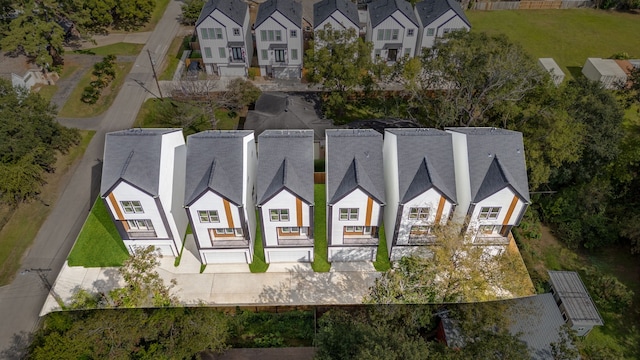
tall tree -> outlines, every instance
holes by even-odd
[[[181,20],[182,24],[192,26],[196,23],[205,4],[205,0],[185,0],[181,7],[182,12],[180,21]]]

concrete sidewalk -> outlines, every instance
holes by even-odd
[[[266,273],[251,273],[247,264],[208,265],[203,273],[200,273],[200,264],[189,245],[185,246],[179,267],[174,267],[174,257],[166,257],[161,259],[158,272],[168,285],[173,278],[178,282],[173,291],[184,305],[303,305],[360,304],[379,274],[370,262],[334,263],[328,273],[315,273],[308,263],[272,263]],[[64,303],[69,303],[74,292],[81,288],[93,292],[107,292],[117,286],[122,286],[123,282],[116,268],[95,268],[71,267],[65,262],[41,311],[40,316],[62,309],[52,294],[56,294]],[[193,243],[193,239],[188,238],[187,243]]]

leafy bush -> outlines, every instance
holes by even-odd
[[[613,275],[603,274],[595,267],[591,267],[583,270],[588,289],[591,295],[598,306],[601,310],[609,312],[621,313],[625,311],[631,306],[634,292],[630,290]]]
[[[325,160],[323,159],[318,159],[314,160],[314,172],[325,172]]]
[[[248,75],[249,79],[254,80],[255,78],[260,76],[260,69],[255,67],[252,67],[248,69]]]
[[[97,88],[93,86],[89,86],[84,88],[84,90],[82,94],[81,101],[88,104],[95,104],[99,98],[100,96],[100,90]]]
[[[263,348],[275,348],[284,346],[284,340],[280,334],[276,332],[277,333],[266,334],[265,336],[259,337],[254,339],[254,343],[256,347]]]

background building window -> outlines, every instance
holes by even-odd
[[[435,29],[433,28],[428,28],[427,31],[427,36],[434,36]]]
[[[297,30],[290,30],[290,37],[292,38],[296,38],[297,36]]]
[[[240,29],[238,28],[233,28],[233,35],[236,36],[240,36]]]
[[[205,57],[208,58],[212,58],[212,55],[211,48],[207,47],[204,48],[205,52]]]
[[[266,50],[261,50],[261,56],[262,60],[268,60],[268,51]]]
[[[292,60],[298,60],[298,53],[297,49],[291,49],[291,56]]]
[[[408,29],[407,32],[407,37],[412,37],[414,34],[414,29]]]
[[[219,50],[219,54],[220,58],[223,58],[223,60],[226,56],[226,52],[224,47],[220,47]]]

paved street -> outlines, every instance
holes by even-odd
[[[150,95],[143,87],[154,89],[155,85],[147,52],[149,48],[159,67],[169,45],[178,32],[179,26],[176,20],[180,13],[180,2],[171,0],[163,17],[152,33],[135,36],[138,42],[141,36],[149,36],[145,46],[136,60],[134,66],[117,98],[102,120],[97,125],[96,134],[89,145],[83,158],[72,172],[71,179],[63,185],[60,198],[35,238],[34,244],[24,256],[22,269],[44,269],[40,271],[21,272],[10,285],[0,288],[0,358],[15,358],[19,356],[20,347],[26,343],[19,339],[34,329],[38,325],[40,311],[48,293],[47,284],[53,283],[64,263],[66,258],[98,192],[100,176],[100,161],[102,157],[105,132],[131,128],[141,104]]]

